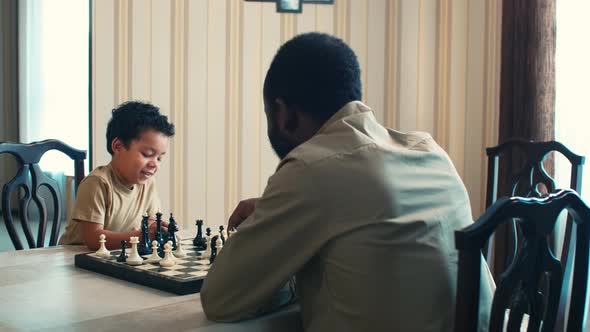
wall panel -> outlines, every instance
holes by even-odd
[[[482,191],[485,174],[483,148],[495,143],[497,127],[497,90],[500,9],[496,2],[459,0],[337,0],[334,5],[304,4],[303,14],[277,14],[273,2],[248,2],[237,0],[102,0],[93,2],[93,161],[95,166],[106,163],[110,159],[104,146],[106,123],[114,106],[127,99],[144,99],[157,105],[176,123],[177,135],[170,142],[170,153],[165,160],[157,177],[164,213],[174,212],[184,227],[193,227],[194,219],[202,218],[214,227],[225,221],[239,200],[260,195],[278,162],[267,140],[262,94],[263,77],[279,45],[296,34],[311,31],[333,33],[348,42],[358,55],[362,72],[364,101],[373,108],[379,121],[398,130],[421,130],[431,132],[452,158],[470,193],[475,216],[482,210]]]

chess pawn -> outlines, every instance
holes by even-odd
[[[161,259],[161,258],[158,254],[158,242],[154,240],[153,242],[152,240],[152,255],[147,258],[146,262],[151,263],[158,263]]]
[[[173,247],[173,242],[170,240],[169,239],[166,243],[170,245],[171,251],[171,259],[176,260],[176,256],[173,253],[174,248]]]
[[[143,258],[139,255],[137,246],[139,242],[139,237],[130,237],[130,242],[132,246],[130,255],[129,256],[126,261],[127,264],[132,265],[139,265],[143,264]]]
[[[126,250],[126,242],[125,240],[121,240],[121,252],[117,259],[117,262],[126,262],[127,257]]]
[[[106,236],[104,234],[100,234],[99,236],[99,240],[100,246],[99,250],[95,253],[97,256],[106,258],[110,257],[110,251],[106,249],[105,244],[106,240]]]
[[[178,258],[182,258],[187,256],[187,255],[182,248],[182,246],[180,238],[177,238],[177,246],[175,251],[174,252],[174,256]]]
[[[164,258],[159,262],[160,266],[165,267],[170,267],[175,265],[175,261],[172,257],[171,246],[169,243],[165,243],[167,244],[164,244]]]

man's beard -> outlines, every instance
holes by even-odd
[[[280,159],[283,159],[289,152],[295,148],[295,147],[282,137],[280,133],[276,130],[268,130],[268,136],[269,140],[274,151]]]

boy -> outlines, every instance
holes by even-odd
[[[150,217],[155,215],[160,207],[155,181],[153,177],[158,170],[163,157],[167,150],[168,138],[174,135],[174,125],[168,122],[167,117],[161,114],[156,106],[144,102],[131,101],[122,104],[112,111],[112,117],[107,126],[107,149],[112,157],[110,164],[96,168],[81,182],[77,192],[75,206],[64,235],[60,239],[59,244],[85,244],[91,250],[97,250],[99,246],[99,234],[105,234],[107,242],[105,244],[108,249],[119,248],[122,240],[128,241],[131,236],[141,236],[140,222],[146,211]],[[154,238],[156,227],[155,219],[150,218],[149,230],[150,238]],[[167,222],[162,222],[163,231],[167,231]]]

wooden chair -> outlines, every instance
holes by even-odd
[[[590,209],[582,200],[574,190],[566,189],[542,198],[529,198],[515,197],[499,199],[473,224],[464,229],[455,232],[455,245],[459,252],[457,299],[456,304],[455,331],[476,331],[478,322],[479,288],[481,256],[481,249],[497,227],[516,218],[523,235],[523,243],[513,262],[501,276],[493,298],[490,320],[490,332],[501,331],[505,323],[506,309],[510,309],[507,324],[508,331],[520,331],[521,322],[525,313],[529,315],[528,331],[564,331],[564,325],[556,325],[558,312],[563,311],[569,297],[569,311],[566,315],[567,332],[582,331],[588,278],[589,243],[590,235]],[[568,209],[576,224],[575,255],[569,264],[573,264],[573,278],[568,277],[561,262],[557,260],[550,250],[548,239],[562,210]],[[571,291],[569,283],[572,279]]]
[[[75,179],[75,191],[84,176],[84,161],[86,157],[86,151],[75,149],[58,140],[45,140],[43,141],[26,144],[7,142],[0,142],[0,154],[7,153],[14,156],[18,164],[18,169],[15,176],[3,185],[1,198],[2,202],[2,212],[8,233],[16,250],[24,249],[21,241],[16,231],[11,210],[12,205],[11,198],[13,191],[18,190],[22,191],[24,195],[19,195],[19,212],[21,225],[28,244],[30,248],[44,247],[46,231],[48,220],[46,203],[39,193],[41,187],[46,187],[51,195],[53,203],[53,218],[49,246],[56,246],[61,225],[61,210],[62,204],[57,183],[43,173],[38,164],[43,154],[50,150],[59,150],[74,161]],[[39,210],[40,218],[36,242],[33,236],[29,222],[28,209],[32,200]]]
[[[558,141],[536,142],[519,139],[511,139],[497,146],[485,149],[488,159],[488,170],[486,196],[486,207],[490,206],[500,197],[518,196],[525,197],[541,197],[546,194],[556,192],[557,188],[555,181],[546,171],[543,163],[551,152],[561,153],[571,164],[569,188],[581,195],[582,173],[585,158],[574,153]],[[518,150],[521,153],[513,157],[522,159],[524,166],[511,172],[512,177],[506,181],[504,188],[500,188],[499,170],[500,158]],[[512,259],[512,253],[506,253],[504,248],[500,248],[493,253],[502,256],[495,259],[495,264],[491,264],[494,271],[498,270],[503,271]],[[567,258],[573,224],[569,218],[565,226],[564,239],[561,252],[562,261]],[[493,249],[493,240],[484,250],[489,263]],[[513,231],[510,236],[514,237],[514,250],[518,245],[518,235],[512,226]],[[555,251],[556,249],[552,238],[552,246]]]

